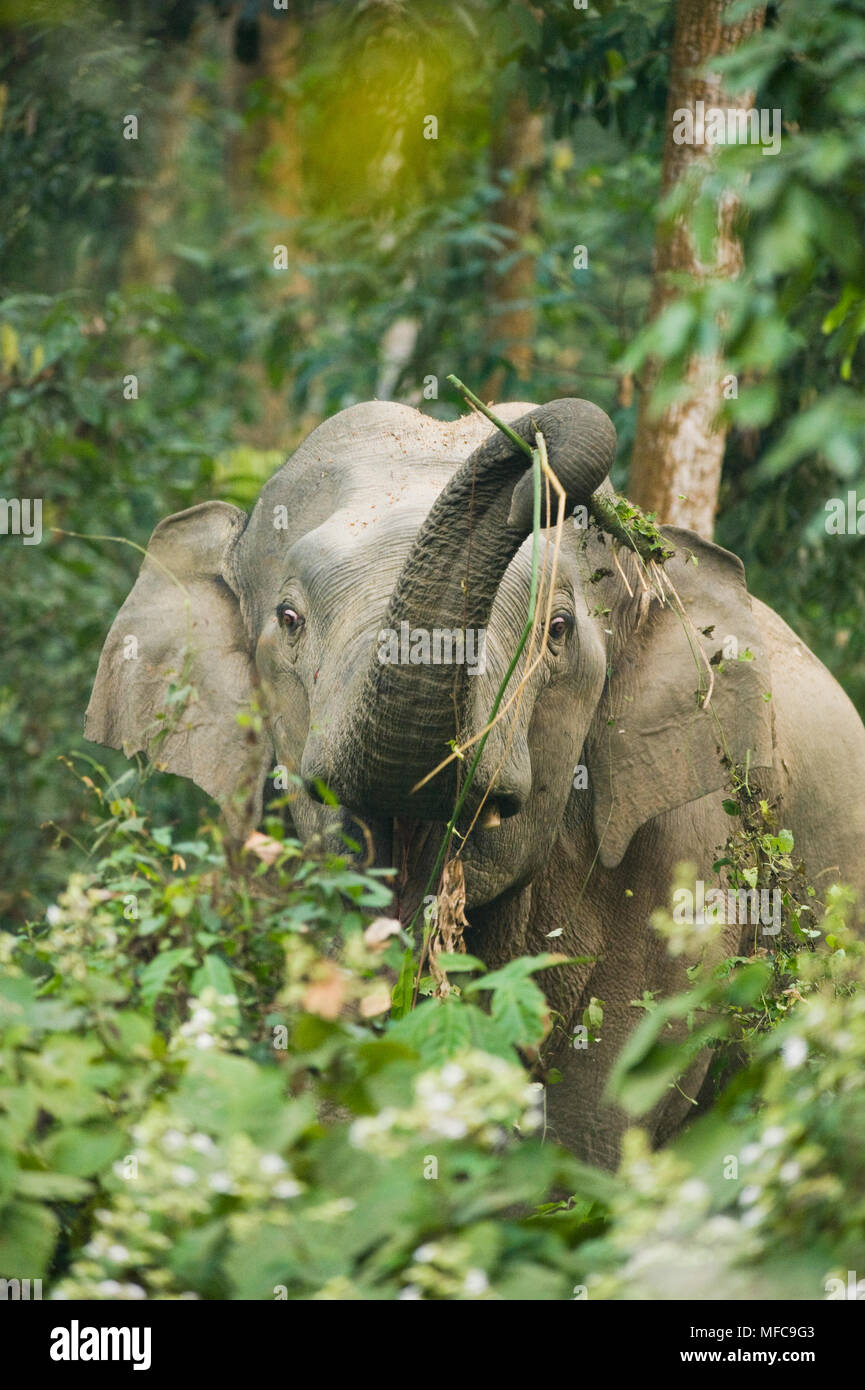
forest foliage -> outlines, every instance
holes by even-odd
[[[0,654],[2,883],[0,1011],[0,1274],[49,1275],[58,1297],[169,1297],[574,1297],[822,1297],[825,1281],[855,1266],[865,1208],[862,954],[843,924],[857,919],[842,891],[831,900],[821,948],[788,940],[781,990],[767,960],[738,961],[676,1001],[634,1001],[647,1015],[614,1083],[636,1126],[619,1176],[585,1170],[544,1138],[538,1091],[520,1062],[549,1029],[537,976],[556,962],[523,961],[448,998],[387,1021],[388,1000],[410,944],[386,924],[387,892],[376,874],[304,855],[274,816],[240,865],[226,851],[206,798],[184,780],[130,771],[127,761],[83,742],[83,715],[103,638],[136,573],[148,536],[161,517],[213,496],[248,506],[264,480],[319,419],[381,393],[452,419],[462,408],[445,379],[499,380],[501,400],[584,395],[609,411],[621,437],[614,481],[626,490],[641,368],[651,354],[664,360],[657,399],[676,391],[691,353],[716,352],[741,389],[724,404],[729,430],[716,538],[745,559],[751,590],[779,610],[865,709],[865,572],[862,536],[826,534],[825,501],[865,493],[862,335],[865,330],[865,7],[786,0],[726,66],[726,78],[784,114],[781,153],[732,147],[690,199],[695,237],[709,238],[720,184],[738,190],[745,268],[739,279],[686,286],[657,322],[647,324],[655,220],[679,209],[658,206],[672,6],[668,1],[529,7],[514,0],[289,6],[300,42],[275,79],[265,59],[279,32],[224,5],[85,3],[0,5],[0,493],[45,499],[41,546],[3,536],[4,637]],[[516,93],[544,116],[534,256],[532,361],[521,373],[498,344],[489,276],[507,272],[517,252],[498,211],[513,171],[495,165],[496,133]],[[660,1091],[679,1082],[687,1057],[664,1046],[665,1023],[687,1016],[719,1047],[744,1046],[748,1062],[712,1112],[670,1150],[646,1152],[637,1125]],[[303,152],[288,183],[274,178],[284,139]],[[725,1155],[743,1152],[740,1176],[725,1176]],[[429,111],[438,114],[438,139],[421,135]],[[122,138],[127,114],[138,117],[138,140]],[[287,247],[289,270],[275,269],[274,246]],[[405,77],[420,46],[423,79]]]

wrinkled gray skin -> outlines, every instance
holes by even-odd
[[[398,868],[398,909],[407,921],[419,902],[454,796],[453,766],[413,796],[410,788],[446,754],[448,740],[481,727],[524,623],[529,595],[532,507],[526,457],[479,416],[442,424],[400,404],[370,403],[354,406],[321,425],[265,487],[250,516],[224,502],[205,503],[163,521],[154,532],[141,573],[107,638],[87,716],[87,737],[127,751],[147,750],[160,765],[191,778],[219,800],[236,834],[255,826],[267,772],[277,763],[301,774],[307,788],[292,805],[298,835],[341,847],[341,830],[367,826],[378,863]],[[521,704],[489,738],[463,826],[495,776],[491,801],[502,823],[474,829],[464,849],[469,950],[495,966],[518,954],[554,950],[597,959],[542,974],[550,1005],[563,1017],[545,1058],[564,1075],[548,1093],[549,1129],[584,1158],[611,1167],[627,1120],[602,1097],[611,1064],[641,1014],[631,1003],[648,989],[666,995],[684,987],[688,959],[672,960],[647,922],[653,909],[667,904],[674,865],[689,860],[711,886],[713,861],[729,832],[721,743],[777,801],[814,882],[863,882],[865,730],[841,688],[776,614],[748,595],[739,559],[688,532],[665,527],[678,552],[666,568],[694,628],[658,603],[647,604],[628,557],[622,559],[632,596],[597,530],[577,530],[568,515],[552,612],[568,620],[529,681]],[[603,483],[615,453],[615,432],[605,414],[585,401],[557,401],[545,406],[503,405],[499,414],[531,442],[539,426],[572,511]],[[486,672],[471,678],[456,666],[381,665],[378,633],[403,621],[415,628],[488,628]],[[706,711],[698,708],[694,631],[713,626],[701,643],[711,657],[731,635],[755,660],[724,663]],[[155,739],[169,681],[184,670],[198,696],[175,726]],[[601,1041],[575,1050],[570,1035],[591,995],[605,1003]],[[674,1089],[649,1118],[657,1143],[676,1130],[691,1107]],[[255,695],[265,710],[264,733],[256,740],[235,718]],[[734,953],[755,929],[730,926],[715,947],[718,954]],[[706,1077],[708,1058],[702,1055],[681,1087],[694,1096]],[[344,808],[336,812],[316,800],[315,779],[328,783]],[[305,619],[297,631],[280,624],[276,609],[287,604]],[[576,765],[588,768],[588,788],[573,787]]]

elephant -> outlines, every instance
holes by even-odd
[[[427,775],[484,725],[527,618],[532,570],[533,485],[530,462],[514,441],[477,412],[447,423],[402,403],[376,401],[351,405],[317,427],[264,486],[251,512],[211,499],[163,520],[153,532],[140,572],[105,641],[86,718],[86,737],[190,778],[219,802],[233,835],[243,835],[259,823],[268,776],[276,765],[297,776],[291,816],[299,839],[344,850],[344,835],[363,828],[377,864],[394,868],[396,912],[409,923],[421,903],[465,765],[454,757],[433,777]],[[676,867],[689,863],[707,881],[730,832],[729,766],[742,767],[772,801],[821,889],[832,877],[865,888],[865,727],[835,679],[777,614],[747,592],[743,563],[731,553],[683,528],[661,528],[673,554],[662,568],[675,603],[641,582],[641,564],[589,519],[591,499],[609,495],[617,432],[603,410],[585,400],[498,406],[513,435],[533,446],[539,431],[567,502],[545,647],[529,666],[524,652],[511,679],[525,685],[489,733],[459,820],[460,852],[464,875],[468,949],[490,967],[556,947],[570,961],[542,975],[551,1016],[559,1020],[548,1055],[562,1078],[547,1090],[547,1132],[598,1167],[615,1167],[629,1118],[609,1099],[609,1071],[638,1021],[645,990],[664,998],[686,987],[689,957],[672,957],[649,919],[667,903]],[[680,1130],[708,1076],[711,1055],[705,1050],[644,1121],[654,1144]],[[414,648],[416,633],[483,634],[474,668]],[[604,1003],[600,1040],[578,1048],[573,1035],[591,998]],[[160,718],[171,681],[191,684],[196,697],[179,718]],[[755,929],[730,922],[715,943],[721,957],[738,953]],[[553,517],[543,515],[541,564],[552,566]],[[716,649],[731,640],[742,659],[719,661]]]

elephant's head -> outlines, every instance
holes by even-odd
[[[87,717],[86,736],[129,752],[145,750],[164,767],[190,777],[220,801],[235,831],[255,825],[267,772],[278,764],[303,779],[291,809],[302,839],[358,818],[373,835],[379,863],[395,863],[409,844],[435,839],[455,804],[458,761],[414,790],[450,749],[482,728],[526,620],[531,574],[532,485],[525,454],[479,416],[445,425],[397,403],[352,406],[318,428],[264,488],[250,516],[225,503],[209,502],[162,521],[153,534],[141,572],[106,641]],[[484,793],[487,806],[463,849],[469,909],[528,882],[551,855],[568,822],[592,816],[602,865],[618,864],[636,830],[652,817],[724,785],[719,749],[760,766],[772,760],[764,661],[738,559],[688,533],[669,531],[680,552],[667,568],[684,609],[649,602],[634,565],[614,562],[605,536],[569,523],[559,558],[548,643],[521,693],[488,739],[459,828],[466,829]],[[498,413],[531,444],[539,428],[571,512],[604,483],[615,453],[615,430],[603,411],[583,400],[559,400],[543,407],[503,406]],[[695,635],[713,653],[729,635],[757,660],[731,664],[715,685],[709,711],[700,707]],[[170,683],[194,690],[187,706],[166,702]],[[418,852],[413,870],[415,894],[430,856]],[[337,796],[340,813],[320,803],[322,783]],[[237,721],[251,703],[261,710],[260,724]],[[527,672],[522,658],[509,689]]]

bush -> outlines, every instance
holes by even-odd
[[[859,1082],[865,1057],[865,950],[848,932],[852,895],[839,888],[829,893],[824,946],[815,953],[807,939],[692,973],[693,989],[674,1001],[640,1001],[647,1014],[618,1062],[613,1095],[637,1119],[686,1072],[692,1049],[667,1037],[671,1019],[682,1018],[720,1049],[747,1044],[747,1060],[713,1108],[666,1150],[652,1154],[639,1127],[630,1130],[619,1176],[592,1171],[543,1139],[543,1092],[519,1063],[517,1050],[539,1046],[550,1024],[534,972],[555,968],[560,957],[522,958],[489,976],[471,956],[438,958],[458,985],[424,976],[418,1006],[390,1009],[416,968],[411,945],[388,911],[391,893],[380,871],[355,868],[349,857],[313,858],[284,833],[278,807],[239,855],[227,852],[218,827],[206,822],[195,840],[177,840],[170,826],[153,826],[115,786],[99,796],[101,856],[89,874],[76,873],[42,922],[0,939],[4,970],[0,986],[0,1276],[48,1279],[50,1298],[603,1299],[704,1297],[821,1298],[860,1263],[865,1197],[865,1099]]]
[[[408,948],[399,924],[379,915],[391,899],[380,872],[355,870],[346,858],[309,859],[274,819],[248,842],[243,873],[228,864],[218,828],[207,824],[197,840],[175,842],[170,827],[150,827],[128,798],[108,795],[102,858],[91,875],[76,874],[42,923],[17,939],[4,934],[0,1010],[3,1055],[0,1270],[9,1277],[50,1277],[51,1296],[60,1298],[565,1297],[571,1286],[564,1227],[527,1222],[512,1213],[574,1183],[577,1165],[537,1137],[541,1093],[519,1065],[513,1044],[539,1036],[543,997],[529,977],[539,961],[518,962],[492,989],[500,1008],[489,1016],[468,999],[421,1007],[389,1030],[383,1021]],[[411,1031],[434,1008],[440,1027]]]

